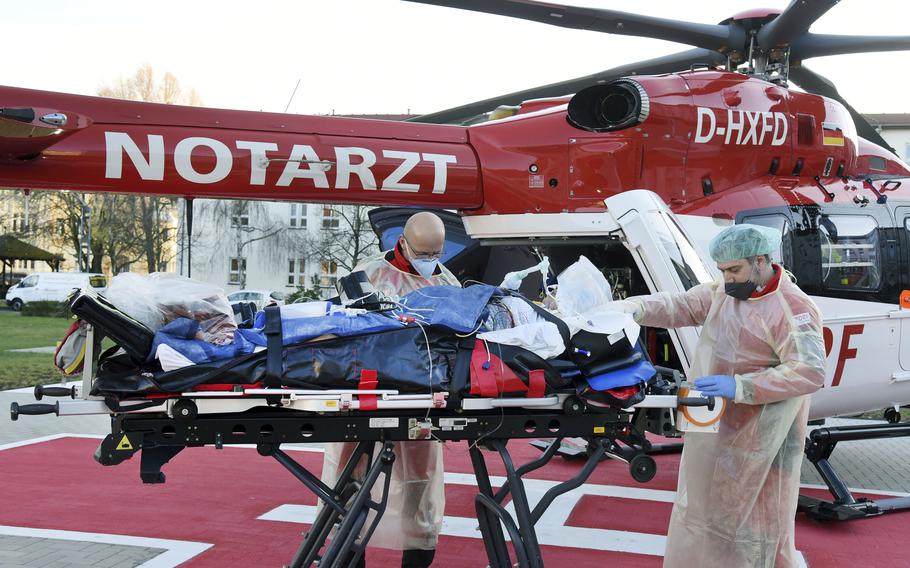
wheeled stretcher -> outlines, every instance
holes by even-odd
[[[255,444],[261,455],[274,457],[324,503],[290,566],[353,566],[360,559],[385,508],[395,441],[468,441],[479,492],[474,503],[491,567],[544,565],[533,526],[556,497],[584,483],[605,455],[627,462],[634,479],[644,483],[656,472],[645,430],[667,435],[673,428],[673,409],[680,405],[713,407],[713,399],[676,397],[678,374],[653,367],[633,340],[627,348],[578,332],[571,348],[580,357],[546,361],[518,347],[489,345],[475,337],[415,326],[300,345],[284,346],[279,309],[266,310],[267,349],[235,359],[162,372],[147,366],[151,337],[102,298],[81,294],[72,303],[72,311],[89,323],[82,387],[36,388],[36,398],[59,396],[58,402],[12,406],[12,419],[25,414],[112,414],[112,431],[99,445],[94,458],[103,465],[116,465],[140,453],[140,477],[144,483],[164,483],[163,465],[185,448],[206,445]],[[576,476],[550,489],[532,509],[525,493],[522,476],[547,464],[565,437],[586,439],[589,447],[588,460]],[[335,485],[330,487],[280,449],[282,444],[341,442],[359,443]],[[505,444],[512,438],[556,438],[538,459],[516,467]],[[370,368],[370,353],[389,358],[396,344],[405,352],[421,353],[389,371]],[[503,463],[508,483],[494,492],[482,448],[493,451]],[[112,338],[120,349],[97,355],[101,336]],[[361,460],[366,462],[366,476],[356,480],[353,474]],[[382,488],[379,500],[372,497],[374,486]],[[510,497],[514,516],[502,505]],[[328,361],[335,365],[330,373],[323,368]]]

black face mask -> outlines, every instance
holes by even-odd
[[[725,291],[727,295],[739,300],[746,300],[756,291],[757,286],[752,280],[741,283],[725,283]]]
[[[758,272],[757,265],[753,262],[751,265],[751,277],[748,281],[740,283],[725,283],[725,291],[727,295],[739,300],[747,300],[757,289],[757,285],[753,280],[758,277]]]

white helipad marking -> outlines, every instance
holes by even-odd
[[[55,353],[57,348],[56,346],[47,346],[43,347],[24,348],[16,349],[10,349],[6,352],[29,353]]]
[[[140,565],[136,568],[173,568],[200,554],[214,545],[207,543],[186,541],[97,533],[31,528],[0,525],[0,535],[40,538],[97,543],[102,544],[132,546],[165,549],[162,553]]]
[[[74,385],[81,385],[82,381],[81,380],[77,381],[71,381],[64,383],[57,382],[44,385],[42,386],[49,387],[64,387],[68,388]],[[34,393],[34,387],[26,387],[20,388],[1,391],[5,393],[30,394]]]
[[[102,439],[106,436],[102,435],[69,433],[59,433],[9,443],[0,445],[0,451],[6,450],[29,445],[65,438],[79,438]]]
[[[613,551],[656,556],[663,556],[666,546],[666,536],[648,533],[568,526],[564,523],[583,495],[592,495],[672,503],[676,493],[672,491],[643,489],[632,487],[591,484],[584,484],[556,499],[534,527],[539,544],[591,550]],[[258,520],[311,524],[316,518],[317,506],[284,504],[260,516]],[[441,535],[482,539],[476,519],[471,517],[444,516]],[[560,482],[547,480],[527,479],[524,484],[530,503],[536,503],[548,489]],[[476,485],[473,475],[447,472],[444,479],[447,484]],[[498,476],[490,478],[494,487],[500,487],[506,478]],[[799,566],[804,568],[808,567],[801,552],[797,551]],[[505,508],[514,515],[514,510],[511,503]]]

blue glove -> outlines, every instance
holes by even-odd
[[[736,382],[734,376],[722,375],[713,375],[700,378],[695,380],[694,387],[704,395],[716,396],[732,400],[735,398],[736,388]]]

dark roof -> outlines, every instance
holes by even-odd
[[[886,128],[910,128],[910,113],[880,113],[876,114],[862,114],[869,121],[872,126]]]
[[[63,260],[62,256],[51,253],[21,240],[11,235],[2,235],[0,238],[0,259],[35,260],[52,262],[56,260]]]

